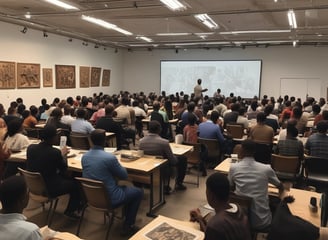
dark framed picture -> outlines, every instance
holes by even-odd
[[[75,69],[75,65],[55,65],[56,83],[56,87],[57,89],[74,88],[76,87],[76,80]]]
[[[17,88],[40,88],[40,64],[28,63],[17,63]]]
[[[91,70],[91,87],[98,87],[100,84],[101,68],[96,67],[92,67]]]
[[[53,85],[53,73],[52,68],[42,68],[43,80],[43,87],[52,87]]]
[[[110,76],[111,70],[107,69],[105,69],[103,70],[102,79],[102,86],[110,86]]]
[[[90,85],[90,67],[84,66],[80,66],[80,74],[79,72],[80,80],[80,88],[88,88]]]
[[[15,62],[10,62],[0,61],[0,89],[14,89],[16,86],[16,66]]]

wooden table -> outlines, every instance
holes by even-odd
[[[121,160],[120,156],[117,151],[116,155],[121,165],[127,169],[129,177],[129,180],[144,183],[149,184],[150,188],[149,212],[147,212],[147,216],[155,217],[153,212],[156,208],[164,204],[165,202],[163,187],[163,183],[160,168],[168,161],[165,159],[159,159],[153,156],[149,156],[145,155],[137,160],[127,162]],[[72,149],[70,153],[76,155],[68,159],[68,166],[70,170],[75,171],[82,172],[82,167],[81,160],[82,156],[85,151],[76,150]]]
[[[177,229],[179,229],[196,236],[195,240],[200,240],[204,239],[204,234],[203,232],[199,230],[199,224],[197,223],[190,222],[186,221],[182,221],[167,217],[165,217],[160,215],[140,230],[128,240],[137,240],[150,239],[146,237],[146,234],[161,224],[166,223]],[[188,239],[186,238],[176,238],[172,236],[170,239]],[[165,231],[167,235],[169,231]],[[162,239],[158,235],[158,239]],[[160,235],[161,232],[156,232]]]
[[[299,189],[291,188],[290,191],[286,191],[284,194],[290,195],[294,196],[295,200],[293,203],[288,204],[290,209],[293,214],[313,223],[316,226],[320,227],[321,215],[321,209],[319,205],[321,196],[321,193],[313,192]],[[228,175],[230,167],[232,163],[231,158],[227,158],[216,167],[215,170],[221,173]],[[316,213],[310,212],[309,205],[311,197],[315,197],[317,199],[318,207],[318,212]],[[278,189],[270,185],[269,188],[269,194],[272,195],[278,196]]]
[[[181,155],[180,156],[185,154],[186,153],[190,151],[193,151],[193,146],[189,145],[179,144],[174,143],[170,143],[170,146],[174,155],[179,155],[177,156]]]

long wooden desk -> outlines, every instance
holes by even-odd
[[[129,239],[134,240],[153,239],[147,237],[146,234],[151,234],[150,232],[154,229],[162,224],[167,224],[174,228],[169,230],[166,228],[159,228],[151,235],[156,236],[156,239],[191,239],[186,236],[184,237],[180,235],[187,234],[191,234],[195,236],[194,240],[200,240],[204,239],[204,233],[199,230],[199,224],[186,221],[182,221],[171,218],[165,217],[160,215],[144,227]]]
[[[286,191],[283,195],[292,195],[296,200],[292,203],[288,204],[290,209],[293,214],[313,223],[316,226],[320,227],[321,215],[321,209],[319,205],[321,197],[321,193],[313,192],[299,189],[291,188],[290,191]],[[217,166],[214,170],[227,175],[229,171],[231,164],[236,164],[231,162],[231,158],[227,158]],[[310,212],[309,205],[311,197],[316,197],[318,205],[318,209],[317,213]],[[269,194],[272,195],[278,196],[278,189],[272,186],[269,186]]]
[[[159,159],[152,156],[144,156],[136,160],[127,162],[128,161],[122,161],[120,156],[118,153],[117,157],[121,165],[127,169],[129,177],[129,180],[144,183],[149,184],[150,188],[150,192],[149,209],[147,216],[154,217],[154,210],[165,203],[164,193],[163,188],[163,183],[160,168],[168,161],[165,159]],[[75,154],[75,156],[68,158],[68,168],[73,171],[77,171],[82,172],[82,167],[81,160],[82,156],[85,151],[81,151],[72,149],[70,154]]]

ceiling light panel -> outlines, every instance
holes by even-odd
[[[177,0],[159,0],[164,4],[170,9],[173,11],[182,11],[186,9],[186,6]]]
[[[61,1],[57,0],[44,0],[49,3],[65,9],[68,10],[80,10],[76,7]]]
[[[210,17],[209,18],[208,14],[197,14],[193,16],[198,20],[198,21],[202,23],[210,29],[218,29],[219,27],[217,23]]]

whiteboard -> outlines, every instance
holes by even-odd
[[[321,93],[322,83],[320,78],[281,78],[280,81],[280,96],[288,95],[289,97],[294,96],[297,100],[297,98],[301,98],[302,102],[305,101],[307,96],[312,97],[316,98],[314,99],[318,99],[321,97]]]

